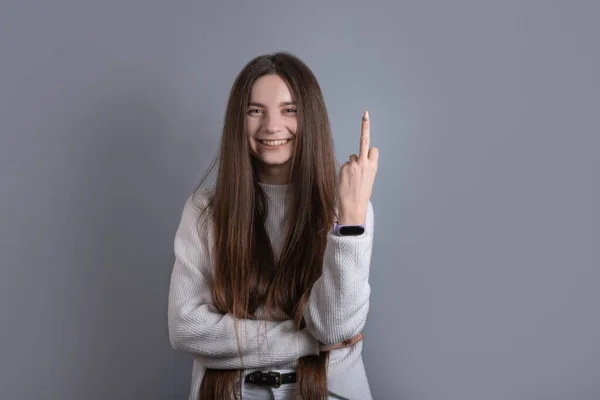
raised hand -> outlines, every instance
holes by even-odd
[[[365,111],[362,120],[362,126],[360,142],[360,150],[358,155],[354,154],[350,155],[349,161],[342,165],[339,176],[339,184],[338,188],[339,202],[338,223],[344,225],[358,225],[366,223],[367,206],[370,199],[377,170],[379,153],[377,147],[369,148],[370,142],[370,121],[368,111]]]

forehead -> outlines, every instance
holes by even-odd
[[[293,96],[284,80],[278,75],[265,75],[255,81],[251,89],[250,97],[250,101],[262,103],[268,105],[272,104],[276,105],[282,102],[290,102],[294,100]]]

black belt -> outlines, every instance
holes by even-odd
[[[245,377],[245,382],[254,384],[263,385],[275,388],[279,387],[283,384],[288,384],[296,382],[296,372],[288,373],[282,373],[271,371],[264,372],[260,371],[257,371],[250,374]]]

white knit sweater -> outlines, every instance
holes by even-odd
[[[366,231],[362,236],[342,237],[329,232],[324,258],[323,273],[314,285],[303,314],[307,325],[305,329],[297,331],[291,318],[283,321],[264,320],[238,320],[239,344],[234,331],[234,316],[220,313],[213,304],[211,254],[214,242],[211,221],[206,225],[198,225],[198,216],[213,189],[203,189],[200,196],[190,196],[184,207],[174,243],[175,260],[171,277],[168,312],[169,335],[172,347],[193,356],[192,385],[189,399],[197,400],[198,392],[205,368],[222,369],[245,369],[246,374],[258,370],[281,369],[293,369],[301,356],[319,354],[319,343],[332,344],[351,338],[364,328],[369,307],[370,286],[368,281],[373,239],[374,218],[372,203],[368,206]],[[351,347],[331,351],[328,366],[328,391],[345,399],[368,400],[372,398],[361,355],[362,341]],[[284,223],[290,212],[286,198],[291,189],[291,185],[270,185],[260,183],[270,202],[266,226],[276,257],[280,254],[284,235]]]

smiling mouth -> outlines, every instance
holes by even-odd
[[[281,146],[285,144],[291,140],[292,139],[283,139],[281,140],[257,140],[262,144],[268,146],[276,147]]]

